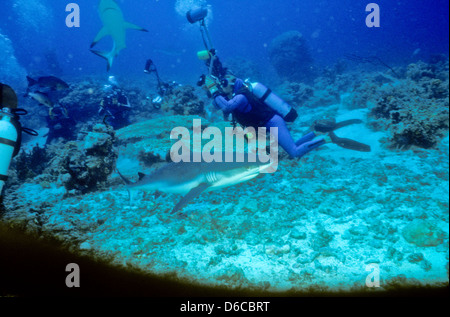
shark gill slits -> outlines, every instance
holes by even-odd
[[[209,183],[213,183],[217,182],[217,177],[215,173],[214,172],[210,172],[206,174],[206,178]]]

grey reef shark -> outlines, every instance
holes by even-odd
[[[171,214],[177,213],[191,201],[205,191],[211,191],[241,183],[254,178],[271,166],[271,162],[262,163],[257,160],[256,162],[205,162],[171,162],[165,165],[161,168],[148,175],[140,173],[138,181],[134,183],[125,178],[118,170],[118,172],[125,183],[130,195],[130,202],[132,199],[132,191],[139,190],[149,192],[160,191],[160,192],[180,194],[184,195],[182,199],[178,202],[172,210]]]
[[[109,71],[113,63],[114,59],[122,49],[126,48],[126,29],[133,29],[141,31],[148,32],[148,30],[131,23],[125,21],[121,9],[114,0],[100,0],[98,11],[102,22],[103,26],[95,38],[90,47],[93,53],[107,60],[107,70]],[[92,49],[100,40],[109,35],[113,38],[113,49],[109,52],[98,51]]]

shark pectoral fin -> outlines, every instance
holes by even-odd
[[[171,212],[171,214],[173,214],[180,210],[185,206],[193,199],[198,196],[206,189],[211,185],[207,183],[202,183],[196,187],[191,189],[176,205]]]
[[[147,32],[149,31],[145,29],[134,24],[127,22],[125,22],[125,28],[128,29],[132,29],[141,31],[146,32]]]
[[[101,39],[109,34],[107,29],[104,27],[103,27],[96,36],[92,43],[91,44],[90,48],[94,47]]]

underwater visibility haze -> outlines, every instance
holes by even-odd
[[[53,241],[70,252],[121,269],[201,287],[216,287],[230,292],[247,291],[262,294],[348,294],[352,292],[376,294],[400,288],[449,287],[449,1],[380,1],[218,0],[101,0],[95,1],[3,0],[0,12],[0,236],[13,232],[25,234],[25,240]],[[4,282],[0,289],[0,296],[39,295],[37,286],[26,285],[26,277],[14,276],[17,258],[1,256],[0,275]],[[220,163],[206,160],[212,152],[227,151],[226,138],[237,141],[231,148],[233,160]],[[187,148],[204,150],[187,156],[191,162],[174,163],[175,156]],[[260,152],[253,163],[247,155],[244,162],[236,162],[239,155],[258,151],[271,153],[269,163]],[[0,250],[5,255],[14,248],[14,239],[5,239]],[[229,131],[245,127],[240,144]]]

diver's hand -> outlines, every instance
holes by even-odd
[[[205,82],[203,88],[207,91],[208,97],[213,98],[214,98],[222,93],[220,86],[217,83],[212,77],[208,76],[205,77]]]

